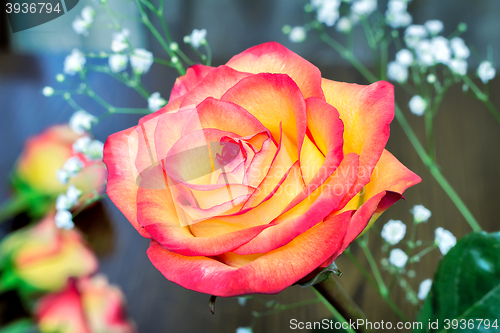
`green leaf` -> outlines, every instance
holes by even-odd
[[[500,232],[487,234],[488,233],[471,233],[459,241],[448,253],[441,262],[436,273],[431,290],[419,315],[418,320],[423,323],[423,328],[414,332],[489,332],[496,331],[500,325]],[[487,318],[490,325],[489,329],[484,325]],[[435,323],[437,320],[437,324],[430,327],[429,323]]]
[[[1,327],[0,329],[0,333],[34,333],[38,332],[38,331],[35,326],[31,319],[22,319],[8,325],[9,326]]]

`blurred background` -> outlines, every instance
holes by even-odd
[[[44,97],[41,92],[44,86],[56,86],[55,74],[62,72],[64,59],[75,47],[85,51],[110,51],[112,31],[98,5],[92,1],[81,0],[75,8],[61,17],[45,24],[12,34],[5,12],[0,12],[0,136],[0,203],[10,195],[9,175],[26,139],[53,124],[66,122],[74,111],[60,96]],[[150,242],[140,236],[112,203],[107,199],[74,222],[85,231],[100,260],[100,271],[109,277],[110,282],[121,287],[127,300],[128,312],[140,332],[235,332],[237,327],[250,325],[253,311],[261,311],[264,307],[258,302],[249,300],[245,306],[239,305],[236,298],[217,299],[215,318],[208,310],[209,296],[186,290],[168,281],[151,265],[145,253]],[[165,0],[165,17],[174,39],[183,48],[182,38],[194,29],[207,29],[207,39],[213,52],[214,65],[223,64],[234,55],[252,46],[272,40],[281,43],[319,67],[323,77],[339,81],[366,83],[364,79],[332,50],[319,42],[312,33],[304,44],[291,44],[281,31],[284,24],[301,25],[306,21],[303,9],[305,1],[285,0]],[[444,174],[486,231],[498,231],[500,167],[500,127],[480,102],[462,93],[461,87],[455,87],[445,97],[435,123],[438,162]],[[415,204],[422,204],[433,212],[429,222],[418,227],[417,239],[433,241],[435,227],[441,226],[460,238],[471,231],[462,216],[427,171],[398,124],[394,121],[387,148],[404,164],[422,177],[423,182],[405,192],[406,201],[402,200],[380,217],[376,224],[375,234],[388,219],[402,220],[410,225],[412,217],[410,210]],[[488,44],[493,48],[493,63],[500,64],[500,2],[496,0],[415,0],[408,6],[414,23],[421,24],[430,18],[444,21],[444,36],[450,34],[461,21],[468,24],[468,31],[462,36],[472,51],[468,70],[475,70],[479,61],[478,55],[485,58]],[[338,280],[372,321],[399,321],[394,314],[348,259],[343,256],[336,262],[344,275]],[[312,304],[258,319],[254,332],[289,332],[289,320],[312,321],[331,317],[322,304]],[[147,107],[147,102],[137,94],[106,75],[94,73],[88,77],[91,85],[109,103],[118,107]],[[148,89],[168,97],[177,73],[172,69],[155,63],[143,81]],[[126,20],[123,25],[131,30],[131,44],[151,50],[157,57],[166,58],[166,54],[156,40],[135,20]],[[139,115],[112,115],[93,129],[95,137],[104,142],[109,134],[137,124]],[[421,281],[433,276],[441,254],[437,250],[409,268],[416,270],[416,277],[407,279],[416,291]],[[87,4],[98,11],[88,37],[78,36],[71,27],[71,23]],[[315,298],[312,290],[292,287],[277,296],[262,296],[263,300],[276,300],[284,304]],[[361,31],[355,31],[355,54],[370,67],[370,52]],[[133,1],[109,0],[110,7],[126,16],[137,17],[138,11]],[[416,309],[405,300],[405,293],[397,285],[392,297],[409,318],[415,318]],[[424,119],[410,114],[407,107],[402,108],[420,139],[424,142]],[[382,251],[382,239],[372,234],[370,246],[376,259],[387,258],[388,253]],[[15,303],[4,303],[0,307],[0,320],[4,323],[12,319]],[[490,84],[493,105],[500,106],[500,79],[494,79]],[[91,113],[101,107],[87,98],[77,102]],[[396,89],[396,98],[401,106],[406,106],[411,96]],[[20,225],[18,219],[1,226],[1,236]],[[98,227],[84,228],[88,220],[96,221]],[[385,1],[379,1],[379,8],[385,11]],[[353,245],[352,252],[359,255],[361,250]],[[384,271],[384,278],[388,281],[391,277]],[[362,263],[368,267],[363,258],[358,256]]]

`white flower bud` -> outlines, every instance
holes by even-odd
[[[48,86],[47,86],[43,88],[42,93],[44,96],[49,97],[53,95],[54,93],[54,89],[52,87]]]
[[[406,231],[406,225],[402,221],[398,220],[389,220],[383,227],[381,234],[382,238],[389,244],[394,245],[400,242],[404,238]]]
[[[73,176],[75,175],[82,170],[84,165],[83,162],[77,157],[75,156],[70,158],[64,163],[63,169],[67,172],[69,176]]]
[[[69,180],[70,176],[68,172],[63,169],[58,169],[56,172],[56,176],[58,180],[61,184],[67,184],[67,183]]]
[[[65,194],[61,194],[57,197],[56,204],[56,209],[59,210],[66,210],[70,209],[73,205]]]
[[[413,215],[413,216],[415,223],[420,223],[427,222],[428,220],[431,216],[432,215],[431,211],[426,208],[422,205],[415,205],[410,211]]]
[[[91,129],[92,123],[97,121],[97,118],[89,113],[83,110],[79,110],[73,114],[69,121],[69,124],[72,130],[78,134],[82,134]]]
[[[93,140],[89,145],[86,154],[87,157],[92,160],[99,160],[103,158],[103,153],[104,145],[101,141],[97,140]]]
[[[418,299],[423,300],[425,300],[431,288],[432,284],[432,280],[431,279],[427,279],[422,281],[419,287],[418,295]]]
[[[128,58],[126,55],[118,54],[114,54],[110,56],[108,60],[109,66],[112,72],[117,73],[122,71],[126,69],[127,67],[128,62]]]
[[[148,100],[148,106],[152,113],[157,111],[167,103],[167,101],[161,97],[159,92],[156,92],[152,94]]]
[[[73,185],[70,185],[67,190],[66,194],[66,198],[71,205],[71,206],[75,205],[78,201],[83,192],[77,188]]]
[[[422,116],[424,114],[427,107],[427,103],[421,96],[417,95],[415,95],[410,99],[409,104],[410,111],[414,114],[418,116]]]
[[[394,266],[400,268],[404,268],[408,260],[408,256],[405,253],[405,252],[398,248],[396,248],[391,250],[389,258],[389,262]]]
[[[92,140],[87,136],[85,136],[78,139],[73,143],[72,147],[74,152],[77,153],[81,153],[86,154],[88,147]]]
[[[456,238],[450,231],[446,230],[441,227],[438,227],[435,231],[435,242],[439,247],[440,250],[443,255],[446,255],[451,248],[456,245]]]
[[[55,223],[58,228],[67,229],[71,229],[75,226],[72,220],[72,214],[67,210],[58,210],[55,216]]]
[[[75,48],[76,49],[73,49],[71,54],[66,57],[64,61],[64,72],[70,75],[74,75],[82,70],[86,62],[86,58],[82,52]]]
[[[134,51],[130,57],[130,63],[133,70],[138,74],[144,74],[148,72],[153,62],[153,54],[150,52],[144,49],[139,48],[134,50]]]
[[[184,41],[185,43],[189,43],[195,48],[197,48],[204,43],[205,43],[206,39],[207,30],[205,29],[197,30],[199,29],[194,29],[191,34],[192,35],[184,37]]]
[[[307,35],[306,30],[301,26],[297,26],[292,28],[290,33],[288,37],[291,42],[294,43],[301,43],[306,40]]]
[[[494,78],[496,74],[496,70],[495,69],[489,61],[482,61],[479,66],[477,70],[477,74],[478,76],[485,85],[486,83]]]

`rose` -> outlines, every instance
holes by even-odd
[[[48,292],[61,290],[66,284],[67,279],[71,277],[82,277],[93,273],[97,268],[97,261],[93,253],[88,249],[81,236],[75,229],[69,230],[60,229],[56,227],[53,215],[49,215],[36,225],[15,231],[7,236],[0,244],[0,253],[2,273],[0,277],[0,285],[5,289],[18,288],[26,294],[33,292]]]
[[[61,169],[66,161],[71,157],[76,156],[83,162],[84,166],[82,171],[70,179],[69,184],[73,184],[78,188],[85,192],[95,188],[97,189],[103,185],[106,175],[106,171],[101,161],[89,160],[83,156],[83,154],[74,152],[72,146],[76,140],[84,136],[74,132],[68,125],[57,125],[48,128],[43,132],[27,140],[25,147],[18,161],[16,169],[16,175],[34,189],[40,192],[51,194],[64,192],[68,186],[58,181],[56,176],[57,170]]]
[[[124,307],[124,297],[120,290],[116,287],[109,285],[106,279],[102,276],[98,275],[92,278],[85,278],[77,280],[70,280],[65,290],[58,293],[48,295],[42,298],[38,304],[35,311],[39,329],[41,333],[49,332],[52,333],[86,333],[95,332],[118,333],[126,333],[135,332],[135,328],[131,322],[127,320]]]
[[[384,148],[389,136],[389,125],[394,115],[393,86],[383,81],[366,86],[324,80],[315,66],[277,43],[267,43],[249,49],[231,59],[226,65],[215,68],[199,65],[193,66],[174,85],[168,105],[155,113],[142,118],[136,126],[110,136],[105,144],[104,159],[109,171],[107,194],[141,235],[152,240],[147,254],[153,264],[167,279],[193,290],[219,296],[230,296],[254,293],[277,293],[305,277],[318,268],[327,266],[341,254],[352,241],[386,209],[401,198],[405,189],[419,182],[420,178],[405,167]]]
[[[92,191],[103,191],[106,175],[106,169],[102,161],[98,160],[88,159],[84,154],[74,151],[72,146],[76,140],[85,136],[76,133],[67,125],[56,125],[49,128],[39,134],[28,139],[15,167],[14,176],[14,184],[19,196],[31,199],[27,206],[36,215],[43,215],[53,206],[56,196],[66,191],[68,185],[73,185],[83,192],[80,202],[90,199],[93,195]],[[83,169],[74,176],[70,178],[67,184],[60,183],[56,175],[58,170],[62,169],[67,160],[72,157],[76,157],[83,163]]]

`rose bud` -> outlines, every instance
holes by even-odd
[[[95,192],[103,192],[106,176],[106,168],[101,160],[91,158],[76,149],[75,143],[79,139],[86,138],[85,134],[77,134],[67,125],[57,125],[48,128],[42,133],[27,139],[24,149],[19,158],[13,174],[13,184],[17,193],[13,201],[17,198],[19,203],[23,203],[21,208],[28,209],[34,216],[42,216],[55,205],[55,200],[59,194],[65,193],[71,185],[83,194],[78,199],[80,203],[93,197]],[[78,204],[72,201],[71,206]]]
[[[75,229],[69,230],[60,229],[55,226],[54,215],[49,215],[35,225],[18,230],[8,235],[0,244],[0,252],[2,271],[0,278],[0,283],[4,289],[18,288],[24,294],[30,294],[34,292],[51,292],[61,290],[66,284],[67,279],[71,277],[82,277],[93,273],[97,268],[98,264],[94,255],[84,242],[81,235]]]
[[[189,289],[217,296],[232,296],[256,293],[277,293],[297,282],[319,268],[328,266],[384,211],[401,198],[407,188],[419,182],[420,178],[403,165],[385,149],[394,115],[394,94],[392,84],[382,81],[366,86],[322,79],[318,68],[281,45],[273,42],[253,47],[235,56],[225,65],[216,68],[196,64],[176,81],[167,105],[158,111],[142,118],[136,126],[111,135],[104,145],[104,160],[109,170],[107,194],[142,236],[151,239],[148,255],[154,266],[169,280]]]
[[[35,311],[39,329],[41,333],[51,333],[55,332],[60,333],[91,333],[95,332],[118,333],[130,333],[135,332],[135,327],[127,318],[125,311],[123,295],[119,288],[109,285],[105,277],[98,275],[94,277],[68,281],[66,289],[58,293],[47,295],[40,300]]]

